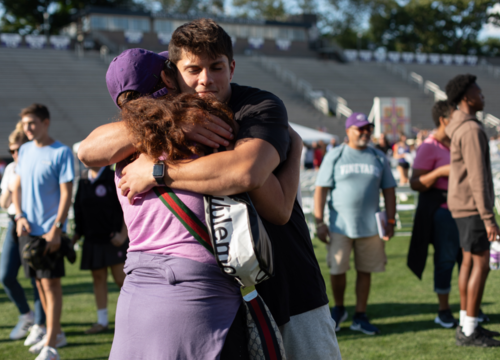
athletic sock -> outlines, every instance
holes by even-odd
[[[464,325],[465,318],[467,313],[466,310],[460,310],[460,314],[459,325],[461,327],[465,326]]]
[[[102,325],[103,326],[108,326],[108,309],[106,308],[102,309],[98,309],[97,311],[98,319],[98,324]]]
[[[474,331],[478,324],[478,318],[476,317],[472,317],[466,316],[464,320],[464,324],[462,329],[463,333],[467,336],[470,336]]]
[[[25,319],[29,319],[33,321],[34,321],[34,314],[30,309],[30,311],[26,313],[21,315],[22,318]]]

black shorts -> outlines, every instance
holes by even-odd
[[[402,167],[404,169],[409,169],[410,166],[409,163],[405,162],[401,163],[398,163],[398,166]]]
[[[39,279],[46,278],[60,278],[65,276],[65,272],[64,257],[60,257],[56,262],[54,269],[46,270],[35,270],[29,266],[29,264],[22,257],[22,250],[26,244],[36,237],[27,235],[19,237],[19,248],[21,256],[21,260],[25,274],[26,278],[32,278],[34,277]]]
[[[486,228],[483,221],[479,215],[472,216],[461,218],[455,218],[456,223],[459,231],[460,245],[465,251],[473,253],[479,253],[490,249],[490,243],[488,240]]]
[[[111,266],[125,262],[129,241],[127,240],[119,247],[114,246],[111,242],[101,243],[93,242],[85,240],[83,244],[82,251],[81,270],[95,270]]]

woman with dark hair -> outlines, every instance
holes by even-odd
[[[434,291],[437,295],[439,304],[438,314],[434,322],[446,328],[454,327],[458,324],[450,309],[449,296],[451,289],[452,272],[456,262],[460,266],[462,258],[460,248],[458,229],[447,205],[448,178],[450,169],[450,140],[444,131],[449,122],[451,109],[449,104],[445,101],[439,101],[432,107],[432,115],[436,128],[432,135],[427,137],[418,149],[413,165],[413,171],[410,183],[412,189],[420,193],[408,259],[409,266],[420,279],[427,256],[427,248],[430,242],[434,247]]]
[[[400,133],[399,140],[394,146],[393,153],[393,157],[398,160],[398,164],[397,168],[400,176],[399,185],[406,185],[409,181],[408,177],[408,173],[410,165],[405,158],[406,155],[410,153],[409,147],[406,143],[407,138],[404,133]]]

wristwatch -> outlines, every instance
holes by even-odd
[[[164,178],[165,170],[165,166],[163,162],[159,162],[153,165],[153,172],[152,174],[156,181],[158,185],[165,185]]]
[[[55,227],[61,230],[63,229],[64,223],[60,222],[56,222],[55,225]]]

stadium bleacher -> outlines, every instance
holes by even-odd
[[[9,158],[8,149],[8,134],[13,130],[16,123],[19,119],[18,115],[21,109],[35,102],[47,105],[51,114],[51,123],[50,132],[53,137],[70,146],[86,137],[93,129],[101,124],[111,121],[116,118],[117,111],[108,94],[105,82],[106,67],[96,54],[89,53],[81,60],[72,51],[38,50],[22,48],[15,49],[1,48],[0,53],[0,104],[1,110],[0,117],[0,157]]]
[[[326,116],[313,107],[310,102],[306,102],[300,94],[284,84],[273,75],[264,70],[254,61],[250,57],[240,56],[235,56],[236,68],[233,82],[243,85],[255,87],[272,92],[283,100],[287,109],[289,121],[294,123],[312,128],[325,127],[331,134],[336,134],[342,137],[345,132],[344,122],[332,117]]]
[[[70,51],[19,49],[2,48],[0,52],[0,76],[3,80],[0,84],[0,105],[2,109],[0,117],[0,157],[9,158],[7,137],[19,119],[18,115],[21,109],[34,102],[38,102],[47,105],[51,113],[52,122],[50,131],[53,137],[70,146],[86,137],[94,128],[117,118],[118,113],[108,94],[105,82],[106,65],[100,59],[97,53],[87,51],[82,59]],[[237,68],[233,81],[242,84],[261,88],[273,92],[283,100],[287,108],[290,121],[299,124],[314,128],[324,125],[330,132],[337,133],[342,129],[336,123],[336,119],[323,115],[297,94],[260,68],[249,58],[241,56],[236,58]]]
[[[495,99],[500,89],[500,81],[486,72],[482,67],[462,66],[454,65],[450,66],[442,65],[434,65],[402,64],[408,71],[412,71],[422,76],[424,80],[428,80],[433,82],[439,86],[444,91],[447,83],[450,79],[459,74],[464,74],[468,73],[476,75],[478,77],[477,82],[482,89],[485,99],[485,112],[490,113],[496,117],[500,117],[500,103]]]
[[[329,90],[347,100],[349,108],[355,112],[362,112],[368,115],[372,107],[374,97],[409,97],[411,101],[411,117],[412,125],[421,128],[433,128],[430,110],[434,100],[425,94],[419,88],[408,83],[387,71],[380,65],[376,63],[355,62],[342,64],[337,62],[312,59],[273,58],[272,60],[289,70],[299,77],[312,84],[313,88],[319,90]]]
[[[51,134],[69,146],[83,139],[97,126],[117,119],[118,113],[108,95],[105,83],[106,64],[100,59],[97,52],[86,52],[84,58],[78,58],[73,51],[42,50],[2,48],[0,52],[0,103],[2,110],[0,117],[0,130],[3,135],[0,139],[0,157],[8,157],[7,137],[17,121],[20,109],[34,102],[46,104],[50,109],[52,117]],[[369,114],[375,96],[384,97],[404,96],[411,98],[411,111],[412,125],[421,128],[433,128],[430,112],[433,102],[432,96],[423,94],[423,90],[388,71],[380,64],[359,62],[342,64],[329,60],[319,60],[307,58],[270,58],[300,78],[310,82],[315,90],[329,90],[347,100],[349,108]],[[324,128],[329,132],[344,137],[344,120],[322,114],[298,93],[262,67],[250,57],[238,55],[235,59],[237,64],[233,82],[256,87],[273,92],[283,100],[288,110],[289,121],[312,128]],[[487,105],[486,111],[495,115],[500,115],[500,105],[493,100],[499,86],[498,82],[479,67],[405,64],[406,70],[414,72],[444,88],[448,80],[457,74],[470,72],[478,75],[478,82],[483,89]]]

